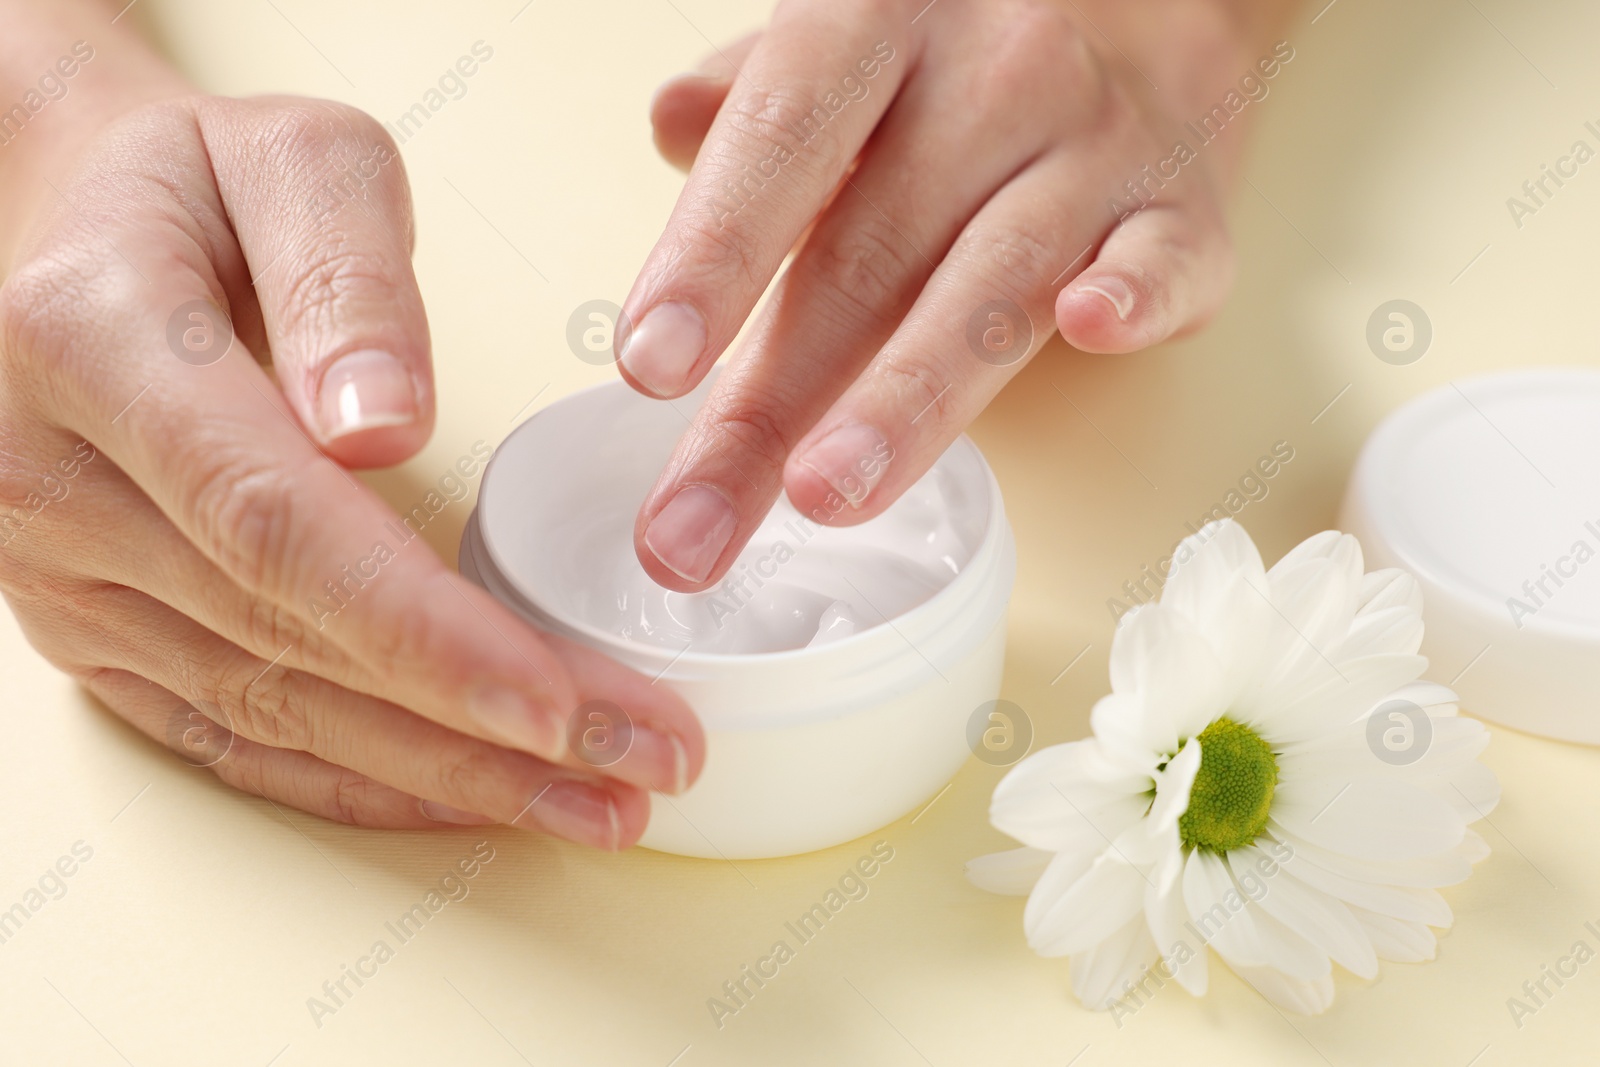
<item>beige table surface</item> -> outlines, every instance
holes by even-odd
[[[611,857],[516,832],[377,833],[346,829],[230,791],[110,717],[28,648],[7,615],[0,625],[7,730],[0,754],[6,832],[0,854],[0,908],[8,907],[75,843],[93,856],[0,952],[0,1062],[7,1064],[682,1064],[1442,1064],[1592,1063],[1600,1032],[1600,964],[1589,964],[1519,1029],[1505,1002],[1573,945],[1600,914],[1599,752],[1497,728],[1485,758],[1504,780],[1505,800],[1483,832],[1495,850],[1470,882],[1446,892],[1458,919],[1429,966],[1387,965],[1373,984],[1341,976],[1335,1007],[1320,1019],[1285,1018],[1228,974],[1200,1001],[1171,986],[1120,1026],[1072,1001],[1064,962],[1035,959],[1020,936],[1021,900],[985,896],[962,879],[963,860],[1006,844],[984,818],[998,770],[972,760],[930,809],[860,841],[795,859],[730,864],[635,852]],[[1403,398],[1461,375],[1517,363],[1594,363],[1600,163],[1592,164],[1518,231],[1504,202],[1600,117],[1600,11],[1580,0],[1338,0],[1313,23],[1309,9],[1288,33],[1297,55],[1256,110],[1257,140],[1235,203],[1241,281],[1222,318],[1202,336],[1133,358],[1084,357],[1053,343],[972,430],[1002,481],[1021,556],[1003,695],[1027,709],[1043,743],[1083,736],[1090,703],[1105,690],[1111,598],[1279,440],[1295,457],[1240,516],[1271,558],[1332,521],[1345,476],[1364,434]],[[337,97],[394,120],[479,39],[494,58],[404,149],[420,214],[419,274],[432,318],[442,407],[435,441],[417,460],[373,480],[395,504],[412,504],[475,440],[499,441],[520,409],[611,376],[567,351],[564,324],[580,302],[624,295],[681,184],[651,148],[645,104],[657,82],[765,17],[762,3],[686,0],[480,0],[450,4],[369,0],[146,0],[136,9],[203,85],[223,93],[287,91]],[[895,851],[872,885],[719,1031],[705,1005],[878,839]],[[447,906],[319,1028],[306,1005],[453,865],[487,837],[496,852],[463,901]],[[1396,296],[1420,303],[1435,325],[1432,350],[1410,367],[1380,363],[1363,341],[1368,314]],[[467,503],[427,530],[435,549],[453,558]],[[1436,663],[1430,676],[1447,682],[1467,664]]]

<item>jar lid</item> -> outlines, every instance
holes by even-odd
[[[1455,688],[1466,711],[1515,728],[1566,740],[1600,744],[1600,482],[1593,467],[1600,450],[1600,370],[1549,367],[1453,381],[1408,403],[1389,416],[1370,437],[1357,461],[1343,506],[1340,526],[1360,539],[1370,568],[1396,565],[1416,575],[1424,593],[1426,634],[1422,651],[1431,661],[1430,677]]]

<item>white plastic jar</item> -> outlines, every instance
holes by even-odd
[[[874,552],[899,540],[913,557],[937,540],[950,572],[940,588],[907,609],[812,646],[760,652],[698,651],[692,639],[677,647],[629,636],[602,622],[593,605],[650,592],[630,587],[644,572],[631,557],[633,516],[710,386],[674,402],[651,401],[617,381],[585,390],[539,410],[504,439],[487,468],[460,550],[460,569],[535,626],[579,641],[678,691],[697,713],[707,733],[707,758],[701,778],[680,797],[655,797],[643,846],[700,857],[759,858],[811,851],[851,840],[905,815],[933,796],[969,756],[969,722],[982,720],[999,691],[1016,552],[997,483],[975,444],[963,436],[905,497],[876,518],[854,528],[824,528],[795,551],[795,570],[804,575],[804,554],[874,541]],[[929,522],[917,491],[933,479],[947,520],[936,535],[904,536]],[[595,566],[595,539],[616,545],[604,566]],[[753,542],[733,570],[761,546]]]

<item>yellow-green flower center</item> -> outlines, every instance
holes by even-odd
[[[1187,846],[1222,853],[1251,844],[1265,829],[1278,774],[1275,756],[1264,740],[1251,728],[1222,716],[1197,735],[1201,746],[1201,763],[1192,785],[1188,807],[1178,822],[1181,841]]]

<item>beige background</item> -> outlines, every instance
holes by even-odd
[[[928,812],[859,842],[800,858],[729,865],[637,852],[609,857],[506,830],[488,833],[498,855],[453,903],[317,1029],[305,1004],[485,834],[355,832],[233,793],[108,716],[27,648],[7,616],[0,624],[9,728],[0,761],[7,829],[0,857],[0,909],[81,839],[94,856],[0,953],[0,1060],[81,1064],[590,1063],[1102,1064],[1147,1062],[1296,1064],[1593,1062],[1600,965],[1593,962],[1518,1030],[1505,1001],[1577,941],[1600,912],[1594,750],[1496,730],[1486,759],[1504,779],[1506,800],[1483,831],[1495,850],[1471,882],[1447,892],[1458,918],[1431,966],[1387,966],[1374,984],[1341,977],[1335,1008],[1321,1019],[1285,1018],[1226,974],[1203,1002],[1171,987],[1120,1026],[1071,1000],[1064,962],[1033,958],[1020,936],[1021,901],[984,895],[963,881],[962,860],[1005,845],[983,814],[999,771],[973,761]],[[1363,435],[1402,398],[1455,377],[1512,363],[1593,363],[1600,163],[1592,164],[1519,232],[1504,201],[1600,117],[1599,12],[1582,2],[1339,0],[1313,23],[1308,9],[1288,34],[1298,56],[1257,106],[1256,143],[1235,203],[1241,281],[1222,318],[1204,335],[1132,358],[1083,357],[1053,343],[973,430],[1003,483],[1021,554],[1004,695],[1028,709],[1044,743],[1082,736],[1090,702],[1105,690],[1111,598],[1279,440],[1296,455],[1241,517],[1271,558],[1332,521],[1343,480]],[[137,9],[202,85],[223,93],[287,91],[338,97],[393,120],[480,38],[495,57],[404,149],[421,218],[417,266],[432,318],[443,409],[434,443],[406,468],[373,479],[395,504],[411,504],[476,439],[498,442],[518,410],[611,375],[573,359],[562,338],[568,314],[589,298],[621,299],[681,184],[652,151],[644,108],[655,84],[764,18],[764,4],[716,0],[535,0],[442,4],[380,0],[145,0]],[[758,956],[878,838],[896,858],[745,1010],[717,1030],[705,1000]],[[1379,363],[1362,337],[1371,309],[1396,296],[1419,302],[1435,324],[1433,349],[1408,368]],[[467,504],[428,530],[435,548],[452,557]],[[1431,676],[1447,682],[1466,664],[1438,663]]]

